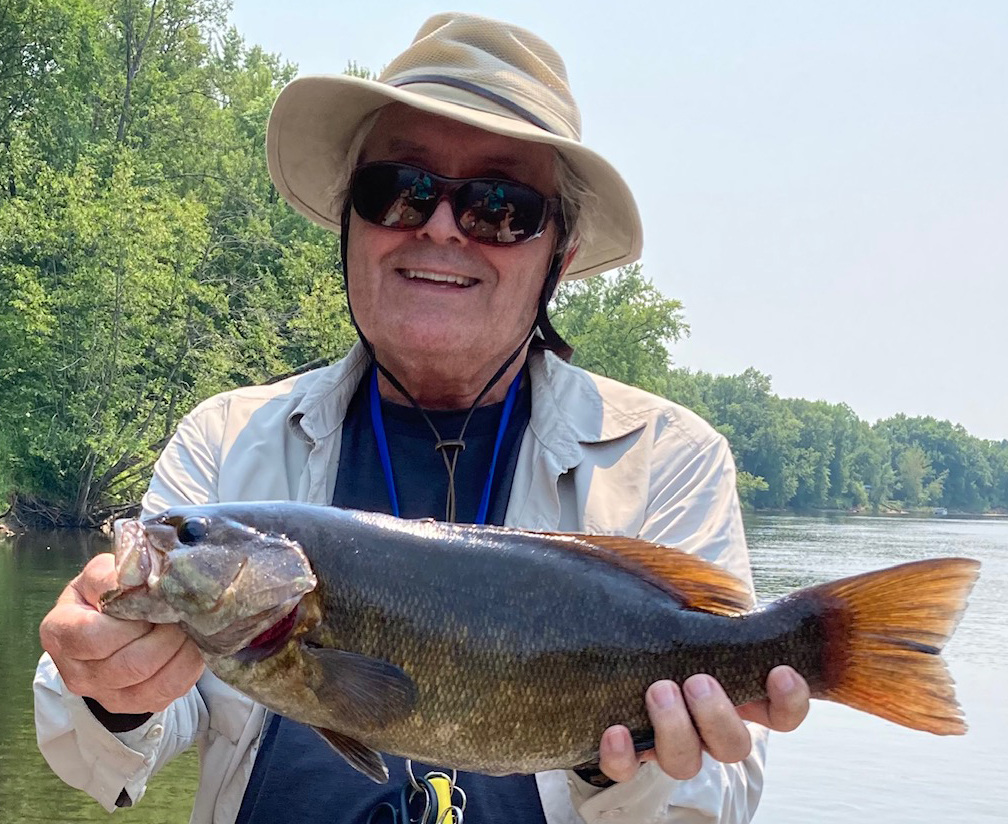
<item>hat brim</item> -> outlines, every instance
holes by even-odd
[[[480,128],[493,133],[552,146],[561,153],[597,198],[591,235],[580,244],[564,279],[578,279],[635,262],[640,256],[643,241],[641,219],[631,191],[620,175],[604,158],[576,141],[555,135],[514,116],[492,102],[463,91],[441,86],[414,84],[408,89],[346,75],[322,75],[298,77],[283,89],[274,104],[267,128],[266,150],[269,173],[276,188],[293,208],[314,222],[338,234],[340,230],[339,206],[331,204],[331,189],[345,163],[347,147],[362,119],[378,108],[394,102]]]

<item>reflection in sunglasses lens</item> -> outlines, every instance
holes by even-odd
[[[433,214],[443,196],[450,195],[454,217],[461,230],[478,241],[494,244],[509,244],[533,237],[540,230],[546,207],[544,198],[528,186],[508,181],[487,179],[455,180],[438,176],[415,167],[389,162],[377,162],[357,168],[352,183],[352,199],[354,208],[362,218],[374,224],[393,229],[410,229],[423,225]]]

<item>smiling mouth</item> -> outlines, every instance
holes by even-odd
[[[460,275],[439,273],[422,270],[408,269],[397,269],[398,273],[403,277],[409,280],[414,280],[451,286],[463,287],[470,287],[480,282],[476,279]]]

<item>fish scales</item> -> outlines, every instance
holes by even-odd
[[[201,646],[209,667],[221,678],[277,712],[321,729],[342,753],[357,742],[372,750],[486,774],[527,773],[593,762],[602,732],[611,724],[624,723],[643,746],[652,735],[643,695],[652,682],[666,678],[679,682],[700,671],[716,677],[735,704],[764,697],[767,673],[784,662],[801,671],[816,695],[857,705],[876,698],[847,700],[848,665],[858,647],[857,610],[847,603],[865,588],[848,584],[842,597],[827,586],[799,592],[758,611],[732,615],[749,596],[744,584],[675,550],[614,537],[549,535],[492,527],[461,526],[287,503],[219,505],[172,510],[149,524],[130,527],[129,552],[157,552],[156,543],[169,544],[168,527],[181,539],[154,561],[120,558],[124,570],[152,567],[160,576],[109,594],[103,608],[119,617],[169,616],[175,609],[179,622]],[[200,623],[204,617],[161,603],[175,587],[232,592],[228,606],[241,632]],[[940,574],[954,580],[932,636],[948,637],[975,575],[976,562],[952,558]],[[263,590],[276,600],[285,579],[298,582],[280,608],[266,610],[255,580],[244,580],[219,560],[199,562],[225,547],[257,560]],[[719,597],[680,591],[661,565],[666,563],[729,588]],[[295,605],[294,620],[286,634],[261,643],[263,629],[275,628]],[[958,710],[952,698],[947,730],[957,732]],[[866,709],[891,717],[884,696]],[[932,581],[937,570],[916,566],[911,574]],[[882,582],[887,598],[902,578]],[[137,536],[143,531],[162,536],[146,543]],[[903,651],[917,642],[900,641],[892,646]]]
[[[401,544],[371,527],[375,519],[350,516],[335,530],[328,516],[317,524],[286,525],[287,536],[308,548],[312,567],[321,580],[319,591],[327,619],[304,641],[389,661],[409,673],[419,688],[414,714],[377,732],[347,719],[329,719],[326,725],[382,751],[404,756],[413,740],[431,749],[412,752],[421,762],[442,763],[449,757],[458,768],[492,774],[516,771],[512,743],[517,738],[530,756],[517,765],[529,773],[558,763],[577,764],[593,759],[602,729],[623,722],[641,738],[650,730],[643,697],[648,684],[665,677],[680,681],[705,666],[741,701],[761,695],[771,658],[737,654],[754,643],[742,628],[759,630],[757,617],[742,621],[685,610],[649,582],[603,561],[555,547],[548,537],[471,530],[467,541],[455,540],[459,531],[431,521],[400,534]],[[788,644],[791,630],[782,626],[768,644]],[[259,526],[273,532],[283,525],[264,523]]]

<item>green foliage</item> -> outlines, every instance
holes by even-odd
[[[737,488],[741,505],[746,509],[750,509],[754,508],[755,500],[758,494],[769,492],[769,484],[761,477],[754,476],[743,470],[739,470],[737,474]]]
[[[924,479],[931,474],[931,467],[930,462],[921,447],[915,444],[902,450],[896,461],[898,488],[902,500],[910,506],[916,507],[921,503],[924,490]]]
[[[368,68],[359,66],[356,61],[349,61],[345,70],[344,69],[344,74],[366,80],[373,80],[377,79],[377,75]]]
[[[664,297],[642,273],[640,264],[621,268],[614,276],[602,276],[561,284],[554,298],[553,322],[556,329],[575,349],[574,363],[591,371],[658,393],[663,392],[667,385],[670,358],[667,345],[689,334],[689,326],[684,322],[681,302]]]
[[[137,499],[161,444],[185,412],[204,397],[237,384],[259,382],[315,359],[343,354],[351,340],[334,237],[292,215],[268,182],[264,152],[266,117],[279,90],[295,70],[223,27],[226,6],[209,0],[98,2],[0,0],[0,328],[0,344],[7,355],[0,367],[1,486],[15,493],[20,514],[63,524],[94,523]]]
[[[178,198],[158,187],[137,184],[134,159],[130,150],[113,149],[98,160],[111,171],[103,180],[91,162],[82,160],[70,174],[46,168],[37,176],[32,198],[6,202],[0,209],[0,237],[4,237],[0,281],[10,285],[4,319],[23,336],[17,374],[1,373],[0,386],[10,401],[2,414],[22,419],[12,443],[23,467],[17,488],[53,499],[79,519],[113,486],[130,477],[127,472],[143,460],[135,446],[164,433],[164,408],[176,390],[170,384],[184,365],[177,357],[186,335],[177,307],[199,297],[199,287],[185,276],[197,266],[206,243],[203,209],[190,198]],[[192,361],[192,392],[208,391],[220,371],[210,357]]]

